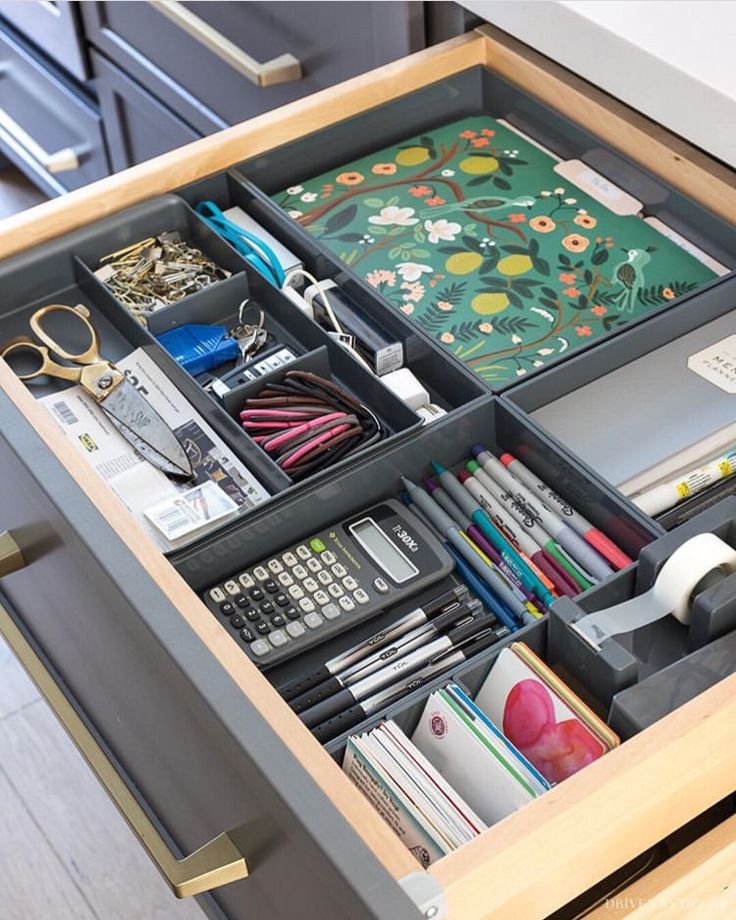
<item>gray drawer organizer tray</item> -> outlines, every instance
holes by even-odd
[[[610,481],[624,482],[635,469],[646,469],[661,457],[690,445],[732,419],[731,396],[686,369],[687,357],[736,332],[736,276],[731,275],[696,293],[672,309],[654,316],[642,326],[625,329],[604,347],[585,354],[573,355],[567,362],[549,370],[542,378],[530,379],[505,392],[504,396],[568,446],[580,459]],[[659,518],[659,524],[668,529],[688,514],[688,506],[701,506],[702,496],[696,496]],[[646,399],[640,400],[642,387],[647,387]],[[626,444],[627,454],[621,458],[621,444]],[[637,407],[629,414],[625,406]]]
[[[591,613],[622,602],[647,591],[652,587],[661,568],[676,549],[698,533],[713,533],[736,548],[736,498],[732,497],[697,516],[671,533],[657,539],[642,550],[637,564],[613,576],[575,599],[561,598],[553,605],[549,618],[548,659],[553,666],[558,666],[593,694],[603,707],[610,708],[610,724],[627,736],[639,730],[736,669],[733,641],[736,624],[736,573],[710,572],[695,589],[691,623],[687,627],[672,616],[667,616],[635,631],[606,639],[597,652],[570,625]],[[712,658],[711,669],[703,676],[702,663]],[[729,638],[719,645],[721,637]]]
[[[383,321],[386,311],[396,312],[394,307],[269,199],[271,194],[405,138],[468,115],[486,114],[506,120],[566,160],[579,158],[643,203],[643,216],[656,216],[728,267],[736,268],[736,230],[579,126],[482,67],[474,67],[450,77],[237,165],[231,172],[242,179],[251,198],[247,211],[324,276],[335,277],[345,290]],[[573,353],[577,355],[595,349],[627,330],[645,325],[654,314],[650,313]],[[547,375],[549,365],[528,374],[527,381]],[[715,279],[698,290],[702,291],[719,282]],[[668,311],[683,298],[656,312]],[[417,335],[429,339],[416,324]],[[571,356],[564,356],[553,363],[568,361]],[[448,351],[451,361],[458,360]]]
[[[402,474],[416,481],[429,474],[429,462],[433,457],[452,469],[468,457],[472,444],[482,443],[495,453],[506,449],[523,455],[531,468],[555,482],[561,494],[635,559],[642,547],[661,534],[661,530],[592,476],[582,472],[575,461],[557,443],[537,430],[520,412],[494,396],[489,395],[414,433],[412,438],[394,446],[359,466],[313,486],[276,499],[268,508],[258,509],[244,520],[171,556],[171,560],[193,589],[200,591],[236,572],[346,516],[400,492]],[[395,619],[399,611],[391,610],[267,672],[270,679],[277,687],[317,666]],[[443,590],[440,584],[430,594]],[[234,630],[233,641],[241,641]]]
[[[205,392],[156,341],[154,335],[184,323],[236,323],[239,303],[250,297],[264,307],[267,328],[277,341],[290,345],[300,356],[298,364],[332,373],[336,381],[372,407],[383,424],[387,436],[377,444],[304,481],[326,477],[362,461],[365,455],[382,452],[420,427],[419,418],[234,251],[207,227],[181,198],[172,195],[156,198],[5,261],[0,272],[4,300],[0,317],[0,342],[20,334],[30,334],[29,319],[34,310],[48,303],[85,304],[100,335],[101,353],[114,361],[140,346],[145,350],[230,447],[274,495],[294,488],[291,479],[245,434],[236,419],[242,392],[232,391],[225,407]],[[109,290],[92,274],[103,255],[165,230],[176,230],[232,273],[230,277],[153,314],[147,331],[123,309]],[[463,401],[477,399],[484,391],[460,374],[443,375],[439,365],[427,374],[436,385],[433,392],[448,409]],[[44,396],[68,385],[53,378],[40,378],[27,384],[34,395]],[[73,341],[62,316],[54,316],[47,324],[69,348],[87,343]]]
[[[160,367],[238,455],[274,493],[273,499],[170,555],[170,561],[196,592],[334,521],[399,492],[402,473],[416,480],[428,474],[432,457],[452,469],[466,459],[473,444],[481,442],[495,452],[512,451],[640,564],[610,578],[578,599],[583,610],[593,596],[620,598],[633,591],[636,574],[648,566],[647,546],[668,546],[665,532],[526,414],[517,394],[554,385],[586,362],[592,379],[600,368],[681,329],[690,329],[726,311],[727,279],[715,280],[661,313],[638,321],[552,367],[543,369],[507,397],[496,395],[404,315],[397,312],[269,200],[268,193],[381,145],[472,112],[504,117],[565,158],[581,158],[643,201],[646,213],[658,216],[726,264],[736,263],[736,232],[712,215],[597,142],[594,137],[481,68],[476,67],[243,164],[117,214],[6,261],[0,271],[4,294],[0,341],[26,330],[31,310],[49,302],[86,303],[101,333],[103,354],[115,360],[135,347],[145,347]],[[268,329],[299,354],[297,366],[328,371],[345,387],[377,409],[390,435],[380,444],[296,485],[243,433],[236,420],[240,402],[254,387],[251,383],[228,395],[223,405],[208,395],[158,344],[152,335],[186,322],[228,323],[235,319],[239,303],[248,296],[264,307]],[[223,208],[240,205],[300,256],[312,274],[332,278],[404,344],[407,363],[448,415],[424,428],[413,414],[207,226],[192,208],[208,198]],[[156,313],[145,331],[92,274],[101,256],[148,236],[174,228],[233,273],[230,278]],[[617,685],[606,670],[577,675],[555,643],[562,613],[575,604],[561,599],[550,616],[523,629],[446,676],[374,716],[368,725],[389,713],[411,732],[428,693],[453,677],[474,694],[502,646],[521,638],[553,664],[559,659],[576,688],[603,716],[616,690],[631,694],[699,652],[680,635],[669,654],[656,659],[656,665]],[[268,678],[278,687],[374,632],[402,613],[401,607],[381,615],[269,671]],[[735,625],[727,618],[711,618],[698,634],[700,648]],[[633,732],[638,728],[635,698],[624,708]],[[328,749],[339,758],[345,737],[329,742]],[[33,385],[39,395],[53,390]]]

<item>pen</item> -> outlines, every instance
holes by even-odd
[[[453,518],[458,525],[470,538],[475,547],[488,557],[495,564],[521,597],[525,600],[533,613],[545,605],[528,585],[526,586],[515,570],[507,563],[502,555],[495,546],[490,543],[482,531],[467,516],[442,487],[433,479],[425,479],[424,483],[425,487],[434,500]]]
[[[593,582],[583,575],[572,561],[557,545],[551,536],[538,522],[527,506],[490,476],[485,471],[477,461],[473,460],[466,463],[466,468],[488,492],[494,496],[529,533],[538,545],[547,550],[550,554],[567,572],[573,578],[580,591],[593,586]]]
[[[468,622],[429,642],[425,645],[399,658],[349,687],[344,688],[313,706],[299,713],[299,717],[306,726],[311,728],[370,696],[386,686],[427,664],[441,653],[451,651],[473,635],[480,632],[488,619],[485,615],[470,617]]]
[[[413,503],[417,505],[433,523],[443,537],[451,543],[489,586],[494,590],[505,605],[523,622],[526,609],[523,603],[518,599],[497,570],[483,561],[463,537],[459,529],[452,519],[424,490],[402,477],[402,481]]]
[[[563,549],[569,553],[573,560],[595,579],[602,580],[614,572],[607,562],[583,539],[554,513],[544,506],[537,498],[520,480],[516,479],[498,459],[480,445],[475,445],[472,449],[473,454],[488,475],[495,480],[518,500],[523,502],[539,523]]]
[[[450,609],[458,609],[460,605],[468,596],[468,590],[463,586],[455,586],[450,589],[426,601],[421,605],[407,613],[390,626],[385,628],[330,659],[321,667],[309,675],[290,682],[279,689],[279,693],[287,702],[345,670],[372,653]]]
[[[549,606],[555,599],[549,590],[529,567],[512,546],[499,532],[480,505],[457,478],[436,461],[432,460],[432,466],[439,479],[440,483],[468,517],[472,520],[498,551],[501,557],[516,575],[525,587],[535,593],[545,606]]]
[[[310,708],[345,687],[353,684],[382,668],[392,660],[405,655],[446,631],[467,621],[468,616],[474,617],[483,609],[480,601],[472,600],[436,617],[428,623],[406,634],[391,644],[375,652],[346,670],[289,701],[290,707],[298,713]]]
[[[498,621],[502,623],[511,631],[516,631],[519,627],[513,615],[493,593],[493,592],[449,542],[443,540],[443,546],[455,561],[455,573],[481,602],[486,609],[493,613]],[[432,531],[443,537],[434,525],[418,507],[412,503],[407,493],[402,491],[400,498],[425,524]]]
[[[731,450],[699,467],[686,472],[631,496],[631,501],[647,514],[651,516],[658,515],[670,509],[685,499],[701,492],[718,480],[732,476],[736,470],[736,448]]]
[[[559,593],[575,598],[580,592],[578,586],[568,574],[544,548],[539,546],[531,536],[515,521],[518,529],[512,532],[521,554],[527,558],[530,565],[536,565]],[[489,516],[495,520],[499,514],[504,515],[504,509],[496,497],[482,485],[478,478],[466,470],[458,472],[458,478],[463,485],[480,504]]]
[[[563,516],[570,526],[618,570],[632,564],[632,560],[608,537],[599,529],[595,527],[578,511],[561,497],[548,485],[540,479],[519,460],[509,453],[504,453],[499,459],[512,474],[532,491],[538,493],[543,503],[551,510]]]
[[[470,566],[454,547],[446,542],[445,547],[454,560],[459,575],[487,610],[491,611],[499,622],[506,626],[510,632],[516,632],[519,627],[513,615],[495,596],[492,591]]]
[[[409,693],[425,685],[436,676],[460,664],[509,635],[509,630],[504,626],[498,626],[487,632],[478,633],[460,647],[439,656],[419,670],[319,724],[313,730],[314,736],[323,743],[333,739],[357,725],[365,719]]]

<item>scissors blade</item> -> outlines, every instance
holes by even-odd
[[[185,477],[180,468],[171,462],[120,422],[108,415],[109,420],[122,436],[126,439],[145,460],[171,478],[181,481],[188,481],[193,477]]]
[[[174,433],[145,398],[126,380],[121,383],[108,395],[99,404],[124,437],[149,461],[168,475],[185,480],[193,479],[193,470],[188,455]]]

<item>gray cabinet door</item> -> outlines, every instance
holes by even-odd
[[[67,688],[175,847],[187,854],[226,829],[248,824],[250,878],[218,889],[201,903],[211,913],[219,909],[232,920],[290,920],[297,916],[309,920],[417,920],[419,913],[340,815],[167,599],[5,394],[0,389],[0,469],[2,473],[0,532],[10,530],[25,556],[25,567],[0,579],[3,602],[38,643]]]
[[[107,175],[109,171],[99,114],[94,101],[61,76],[49,69],[4,27],[0,25],[0,150],[51,196],[75,189]]]
[[[302,78],[281,85],[258,87],[212,49],[213,42],[183,29],[150,3],[88,2],[81,5],[89,41],[203,134],[248,118],[405,55],[424,46],[424,4],[416,2],[201,2],[177,4],[201,19],[205,25],[261,63],[289,53],[302,62]]]
[[[79,4],[70,0],[26,0],[22,3],[15,0],[0,0],[0,15],[75,77],[83,81],[89,77],[89,69],[79,13]]]
[[[198,139],[202,136],[100,54],[92,51],[92,59],[110,161],[114,171],[122,170]]]

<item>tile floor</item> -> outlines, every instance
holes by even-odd
[[[0,638],[0,920],[204,920],[204,915],[194,902],[175,900],[136,840],[4,642]],[[16,170],[0,168],[0,219],[38,203],[45,197]]]

